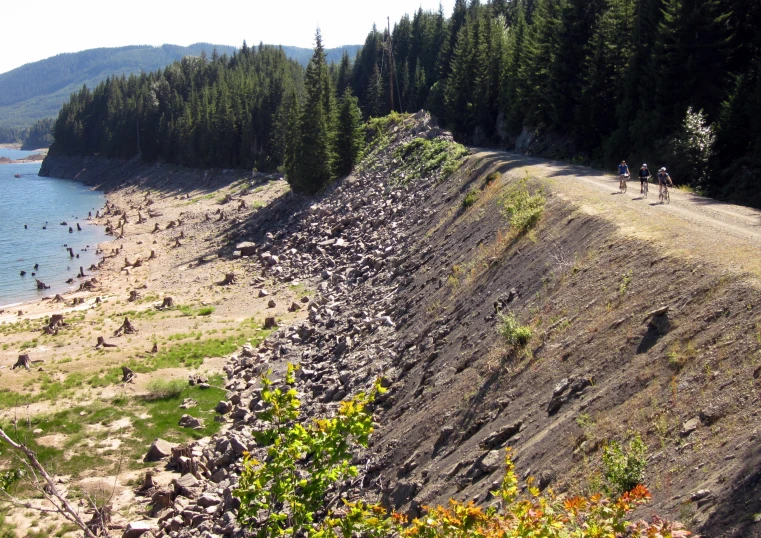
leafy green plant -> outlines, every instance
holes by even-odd
[[[258,414],[258,418],[268,424],[267,428],[255,434],[257,443],[267,448],[267,458],[260,462],[247,453],[238,488],[233,494],[241,500],[238,518],[246,526],[258,525],[257,536],[264,538],[284,535],[299,536],[312,534],[315,513],[323,507],[325,494],[332,485],[348,477],[358,476],[357,467],[351,464],[354,447],[366,447],[374,427],[372,414],[366,407],[384,390],[378,381],[369,393],[361,392],[350,400],[342,402],[336,416],[328,419],[318,419],[306,424],[299,422],[300,404],[295,387],[295,367],[289,363],[282,387],[275,387],[266,374],[262,378],[262,399],[267,408]],[[264,521],[260,519],[263,513],[267,515]]]
[[[503,213],[510,223],[511,227],[519,234],[526,233],[536,225],[543,214],[546,198],[540,189],[532,195],[528,188],[528,180],[526,177],[517,185],[507,191],[500,201],[503,208]]]
[[[215,310],[215,308],[213,307],[202,307],[198,312],[198,316],[208,316],[212,314]]]
[[[523,326],[519,324],[514,314],[510,313],[506,315],[502,314],[499,315],[500,323],[499,331],[506,344],[517,349],[521,349],[525,347],[531,339],[532,333],[531,327],[527,325]]]
[[[471,189],[462,201],[461,205],[462,205],[463,209],[467,209],[476,203],[479,197],[479,192],[475,189]]]
[[[384,538],[388,536],[434,538],[461,538],[470,537],[493,538],[560,537],[602,537],[645,536],[653,538],[685,538],[690,535],[680,523],[667,521],[656,517],[649,523],[642,521],[632,522],[627,519],[635,508],[648,502],[651,496],[646,487],[639,485],[616,499],[608,499],[598,494],[587,497],[558,497],[550,489],[543,493],[535,486],[532,477],[527,480],[527,494],[522,494],[508,448],[505,477],[500,487],[491,493],[502,501],[483,510],[472,501],[465,503],[450,499],[448,507],[439,506],[425,510],[422,516],[409,521],[406,516],[393,512],[389,515],[383,507],[361,501],[344,503],[344,507],[328,516],[318,530],[307,533],[313,538],[352,538],[358,536],[370,538]]]
[[[603,448],[602,459],[605,477],[614,493],[621,494],[630,490],[643,483],[647,460],[647,446],[637,433],[629,443],[627,451],[618,442],[613,441]]]
[[[626,294],[632,279],[632,271],[629,271],[622,273],[619,288],[619,292],[622,296]]]

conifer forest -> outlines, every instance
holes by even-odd
[[[391,32],[373,27],[355,58],[344,55],[340,62],[328,64],[319,30],[316,35],[314,54],[306,68],[288,58],[280,47],[244,45],[231,55],[188,57],[157,72],[107,79],[92,90],[84,87],[64,105],[55,124],[52,153],[155,160],[193,167],[281,169],[296,190],[315,192],[332,178],[349,171],[361,152],[364,120],[397,111],[428,110],[464,144],[516,148],[608,169],[624,158],[637,167],[642,162],[666,166],[676,182],[719,198],[761,206],[757,177],[761,167],[761,31],[761,2],[752,0],[457,0],[452,13],[419,11],[391,24]]]

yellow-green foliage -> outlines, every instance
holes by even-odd
[[[504,214],[513,229],[519,233],[525,233],[535,226],[541,217],[543,212],[546,201],[542,191],[538,190],[533,194],[529,191],[527,178],[516,185],[510,188],[500,200]]]
[[[532,335],[532,330],[530,326],[523,326],[519,324],[513,313],[505,315],[499,314],[500,324],[499,331],[505,342],[508,346],[520,349],[524,348],[528,343]]]
[[[415,138],[411,141],[397,148],[394,156],[401,160],[401,169],[396,174],[404,173],[404,181],[427,176],[440,168],[445,177],[457,170],[468,153],[467,149],[462,145],[448,140],[438,139]]]

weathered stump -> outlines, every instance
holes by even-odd
[[[11,368],[11,370],[22,367],[27,370],[31,370],[31,360],[29,354],[23,354],[19,356],[17,361]]]
[[[133,263],[132,267],[134,268],[138,268],[142,266],[143,264],[142,260],[139,258],[138,257],[134,263]]]
[[[122,379],[122,383],[126,384],[127,383],[133,383],[136,376],[136,373],[129,368],[125,366],[122,366],[122,371],[123,375]]]
[[[101,507],[94,506],[92,518],[86,523],[88,530],[93,534],[97,536],[109,536],[109,528],[111,523],[112,511],[111,505],[106,505]]]
[[[149,257],[148,256],[148,260],[152,260],[157,258],[156,254],[154,250],[151,250],[151,253]]]
[[[175,228],[176,225],[174,221],[172,221],[174,220],[170,221],[168,225],[166,226],[166,230],[172,229]]]
[[[266,317],[265,320],[264,327],[265,329],[269,329],[278,327],[275,317]]]
[[[236,282],[236,275],[233,273],[226,273],[224,279],[218,284],[223,286],[235,284]]]
[[[238,210],[242,210],[247,208],[247,206],[244,200],[241,199],[239,203]]]
[[[172,308],[174,305],[173,298],[171,297],[165,297],[162,303],[160,308],[164,309],[167,308]]]
[[[38,290],[50,289],[50,286],[45,284],[45,283],[38,279],[36,279],[36,285]]]
[[[180,241],[178,237],[175,241],[175,245],[174,243],[173,248],[178,248],[182,246],[181,242]]]
[[[64,298],[59,294],[56,294],[56,295],[53,300],[53,301],[58,303],[59,302],[64,302]]]
[[[206,222],[211,221],[211,217],[207,212],[205,215],[205,220]]]
[[[134,291],[130,291],[128,302],[134,302],[138,299],[139,295],[137,291],[133,290]]]
[[[79,223],[77,223],[76,226],[77,227],[77,231],[82,231],[82,229]]]
[[[68,247],[68,249],[67,249],[70,255],[70,258],[74,258],[75,256],[74,252],[72,247]]]
[[[146,220],[138,210],[138,219],[137,223],[140,224],[141,224],[147,221]]]
[[[155,223],[155,225],[153,231],[150,233],[156,233],[160,231],[161,231],[160,228],[159,223]]]
[[[138,333],[127,317],[125,317],[123,324],[115,331],[114,336],[119,336],[122,334],[134,334]]]
[[[88,276],[87,273],[86,275],[82,266],[80,266],[80,271],[78,275],[77,274],[77,278],[84,278]]]
[[[94,349],[98,349],[102,347],[105,348],[109,348],[116,347],[118,346],[114,344],[110,344],[106,342],[103,336],[99,336],[97,339],[97,343]]]

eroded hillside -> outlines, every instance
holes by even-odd
[[[678,248],[641,231],[651,214],[632,221],[625,211],[605,211],[605,203],[557,186],[560,181],[583,183],[580,173],[551,172],[512,154],[479,153],[468,156],[424,114],[378,122],[379,132],[356,174],[332,184],[315,200],[284,194],[228,232],[233,241],[219,252],[223,257],[248,256],[246,271],[282,282],[313,279],[319,293],[305,306],[308,318],[272,333],[259,349],[236,353],[229,358],[226,402],[218,407],[229,428],[182,453],[204,465],[191,480],[186,476],[156,485],[167,500],[151,525],[177,536],[237,533],[235,491],[244,450],[259,451],[252,434],[263,426],[255,413],[262,407],[256,377],[268,368],[280,376],[289,362],[302,365],[297,384],[307,417],[331,415],[340,401],[382,376],[389,387],[375,414],[380,427],[362,458],[362,480],[344,484],[344,497],[371,497],[410,514],[453,497],[491,504],[490,491],[504,474],[499,451],[511,445],[518,472],[561,494],[595,491],[602,483],[601,448],[611,440],[626,441],[638,433],[649,447],[646,480],[654,499],[639,515],[655,513],[681,520],[706,536],[757,536],[756,513],[760,512],[758,459],[759,296],[755,274],[744,274],[742,265]],[[526,347],[507,345],[506,317],[531,330]],[[700,235],[703,229],[686,221],[678,231],[709,250],[716,233]],[[732,236],[733,248],[758,248],[753,237]],[[251,293],[248,281],[232,285],[238,293]],[[652,220],[666,219],[653,204]],[[237,241],[254,242],[235,253]]]

